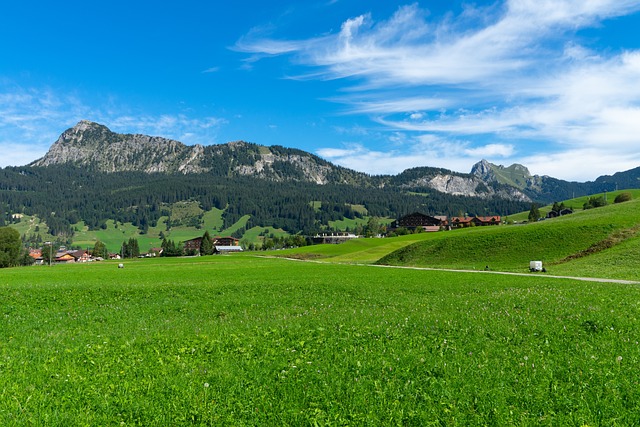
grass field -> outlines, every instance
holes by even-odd
[[[630,425],[640,422],[640,350],[637,326],[640,314],[640,288],[636,286],[551,279],[543,276],[513,277],[488,274],[452,273],[258,258],[246,255],[175,259],[132,260],[119,270],[114,262],[0,270],[0,425],[137,425],[151,426],[184,425]]]
[[[60,426],[275,425],[531,425],[622,426],[640,424],[640,285],[558,279],[542,273],[508,277],[492,271],[526,272],[530,259],[542,259],[552,274],[640,280],[640,199],[536,223],[410,235],[384,239],[359,239],[338,245],[322,245],[291,250],[193,258],[126,260],[122,270],[113,262],[0,269],[0,425]],[[467,269],[468,273],[398,268],[408,266]]]
[[[541,260],[550,272],[574,275],[588,275],[596,277],[616,277],[640,281],[639,257],[640,223],[640,198],[627,202],[574,213],[563,217],[522,225],[491,227],[480,227],[443,233],[434,233],[423,240],[394,252],[382,258],[379,263],[388,264],[443,268],[482,269],[487,266],[494,270],[517,272],[526,272],[531,260]]]
[[[589,197],[604,197],[605,193],[601,193],[592,195],[574,198],[564,201],[557,201],[559,202],[563,202],[567,208],[571,208],[575,211],[579,211],[583,209],[583,205],[588,201]],[[640,198],[640,189],[626,189],[624,190],[620,190],[609,192],[606,195],[608,203],[613,204],[615,197],[621,193],[630,193],[634,199]],[[512,221],[525,222],[528,220],[529,211],[527,211],[509,215],[507,218]],[[548,205],[539,207],[540,213],[544,216],[551,211],[552,205]]]

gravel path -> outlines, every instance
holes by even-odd
[[[606,283],[612,283],[634,285],[640,285],[640,281],[604,278],[582,277],[552,275],[544,273],[526,273],[506,272],[487,270],[468,270],[452,269],[436,268],[422,267],[400,266],[387,265],[367,264],[361,264],[343,263],[347,265],[354,265],[370,267],[417,270],[432,271],[438,271],[464,273],[489,274],[495,274],[516,276],[529,277],[551,278],[558,279],[566,279],[582,281]],[[315,260],[309,260],[294,258],[263,256],[258,257],[283,259],[292,261],[309,262],[324,264],[331,264],[330,262]]]
[[[567,279],[583,281],[607,283],[613,283],[635,285],[640,285],[639,281],[626,280],[620,279],[599,278],[587,277],[579,277],[567,276],[551,275],[544,273],[535,273],[531,274],[527,273],[522,273],[478,270],[466,270],[450,269],[434,268],[420,267],[398,266],[384,265],[360,264],[361,265],[366,265],[375,267],[407,269],[434,271],[442,271],[464,273],[492,274],[511,275],[515,276],[548,278],[563,279]]]

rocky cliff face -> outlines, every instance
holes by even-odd
[[[75,165],[90,167],[106,172],[133,171],[141,171],[149,173],[158,172],[204,172],[203,168],[199,167],[198,160],[203,150],[202,146],[189,147],[177,141],[163,138],[143,135],[128,135],[113,133],[105,126],[87,121],[81,121],[75,126],[64,132],[52,146],[44,157],[32,163],[32,166],[45,166],[70,163]]]
[[[496,197],[520,201],[532,201],[529,197],[518,189],[507,186],[493,186],[490,181],[488,182],[474,175],[469,175],[439,172],[435,175],[422,177],[406,183],[405,186],[410,187],[429,187],[441,192],[453,195],[471,197],[489,198]]]

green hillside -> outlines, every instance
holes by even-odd
[[[625,190],[621,190],[604,193],[598,193],[587,196],[578,197],[562,201],[563,200],[558,200],[558,202],[562,202],[567,208],[571,208],[575,211],[583,209],[583,205],[587,202],[590,197],[604,197],[606,196],[608,203],[613,203],[616,196],[622,193],[630,193],[634,199],[640,198],[640,189],[629,189]],[[529,210],[507,216],[507,219],[515,222],[525,222],[528,220]],[[539,207],[540,214],[544,216],[551,211],[552,204]]]
[[[630,190],[636,199],[626,202],[588,210],[577,209],[573,215],[533,223],[494,227],[479,227],[434,233],[425,233],[381,239],[357,239],[338,245],[320,245],[276,252],[277,256],[308,259],[324,262],[355,263],[373,263],[404,266],[474,270],[483,270],[488,266],[491,271],[528,273],[529,261],[540,260],[549,274],[640,280],[640,191]],[[587,197],[564,201],[567,206],[583,204]],[[620,191],[609,195],[610,202]]]
[[[491,270],[518,272],[527,271],[530,260],[541,260],[550,273],[557,273],[633,279],[640,279],[637,255],[640,245],[638,235],[640,228],[640,199],[627,202],[584,211],[577,211],[571,215],[529,224],[494,227],[482,227],[434,234],[431,238],[409,245],[381,258],[378,263],[383,264],[441,268],[448,268],[478,270],[488,266]]]

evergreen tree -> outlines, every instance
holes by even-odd
[[[183,255],[182,244],[177,244],[172,240],[168,240],[164,238],[161,245],[163,251],[161,256],[166,257],[170,257],[181,256]]]
[[[13,228],[5,227],[0,227],[0,268],[15,266],[19,265],[19,260],[21,248],[22,246],[20,233]]]
[[[140,254],[138,240],[134,238],[130,238],[130,239],[122,244],[122,254],[123,258],[137,258]]]
[[[203,255],[211,255],[213,254],[215,249],[213,243],[213,242],[208,231],[205,231],[205,232],[202,238],[200,249],[200,254]]]
[[[528,221],[530,222],[534,222],[538,220],[541,216],[539,209],[537,205],[538,204],[532,204],[531,207],[528,217]]]

